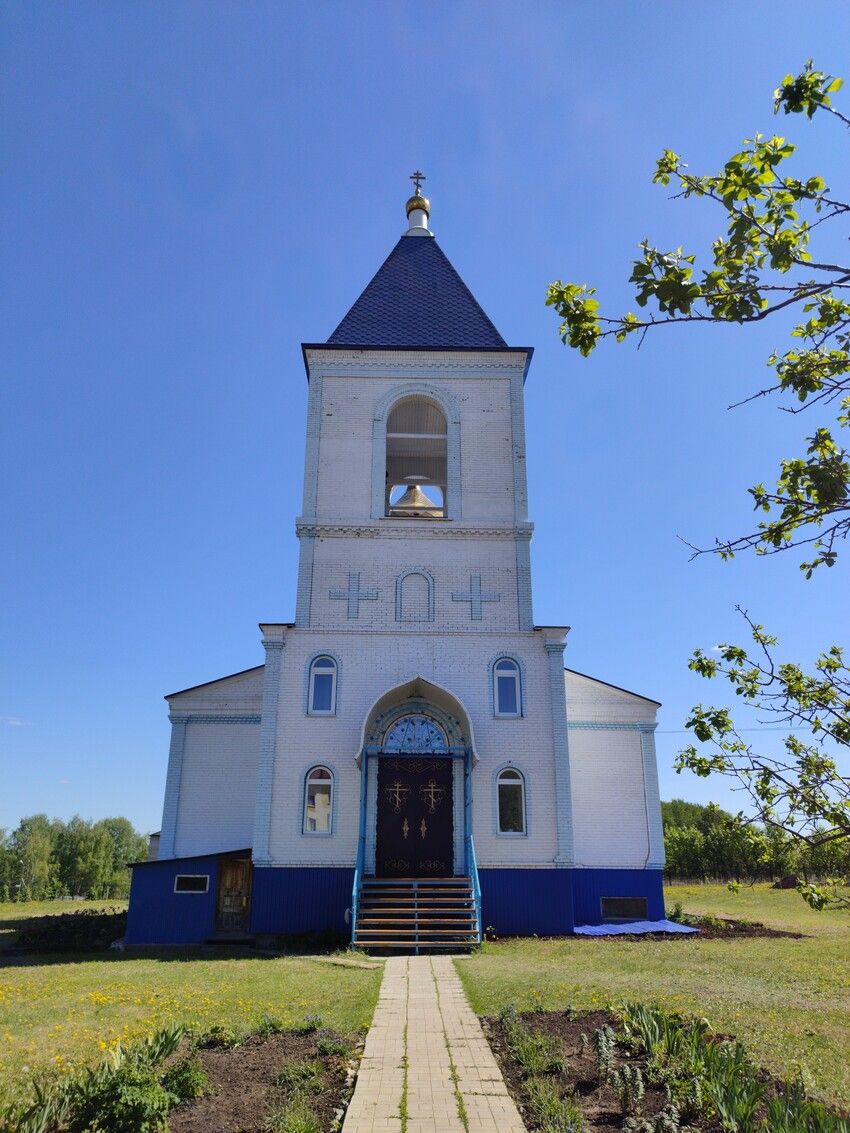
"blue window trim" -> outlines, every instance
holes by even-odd
[[[302,788],[299,826],[301,835],[308,838],[324,838],[333,837],[336,823],[337,795],[336,789],[337,775],[334,767],[330,762],[314,761],[305,767],[301,776]],[[330,829],[326,831],[309,831],[305,829],[306,820],[307,790],[310,771],[321,769],[328,771],[330,775],[331,790]]]
[[[520,719],[526,716],[526,674],[524,662],[515,654],[507,652],[501,652],[491,658],[488,667],[490,708],[492,716],[501,720]],[[496,664],[502,660],[512,661],[517,666],[518,686],[518,713],[499,713],[495,687],[496,679]]]
[[[430,571],[421,566],[414,566],[403,571],[396,577],[396,600],[395,621],[402,623],[420,624],[424,622],[433,622],[435,617],[435,585],[434,578]],[[425,578],[428,586],[428,611],[426,617],[403,617],[402,588],[405,579],[413,575],[419,575]]]
[[[493,827],[496,837],[510,839],[527,838],[529,833],[529,803],[528,780],[526,775],[522,768],[509,761],[504,763],[495,770],[493,778]],[[522,787],[523,817],[523,832],[500,831],[499,819],[499,782],[501,774],[508,769],[520,774]]]
[[[309,716],[322,717],[336,716],[339,700],[339,690],[341,670],[341,664],[338,656],[327,650],[320,650],[308,657],[305,673],[304,700],[304,714]],[[336,668],[335,672],[331,711],[313,711],[311,705],[311,690],[313,667],[316,661],[324,657],[329,657],[334,663]]]

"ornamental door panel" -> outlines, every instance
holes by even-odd
[[[221,858],[219,865],[219,880],[216,927],[219,932],[231,933],[248,932],[250,916],[251,861],[247,858]]]
[[[377,802],[376,875],[383,877],[447,877],[453,875],[453,762],[451,758],[424,755],[399,757],[385,755],[378,758]]]

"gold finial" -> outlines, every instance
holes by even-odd
[[[406,208],[406,214],[409,216],[412,211],[416,209],[423,210],[428,217],[430,210],[430,201],[422,194],[421,187],[421,183],[427,178],[418,168],[414,173],[409,176],[414,185],[414,195],[407,201]]]

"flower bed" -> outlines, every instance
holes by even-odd
[[[752,1064],[742,1043],[712,1033],[705,1020],[687,1019],[636,1004],[627,1004],[618,1012],[536,1012],[518,1015],[509,1007],[497,1017],[482,1022],[510,1090],[529,1129],[547,1133],[676,1133],[680,1130],[725,1133],[850,1133],[850,1119],[806,1098],[800,1083],[780,1084]]]
[[[200,1034],[190,1034],[180,1027],[167,1028],[133,1046],[114,1045],[100,1065],[65,1076],[33,1078],[28,1098],[12,1105],[0,1118],[0,1133],[202,1133],[328,1133],[339,1128],[354,1082],[354,1064],[349,1044],[332,1031],[322,1029],[317,1016],[292,1030],[267,1018],[258,1032],[244,1037],[221,1025]]]

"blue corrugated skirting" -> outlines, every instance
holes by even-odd
[[[632,870],[510,869],[482,867],[479,872],[482,896],[482,924],[502,936],[529,935],[567,935],[578,925],[600,924],[602,897],[647,897],[647,920],[660,921],[664,916],[661,870]],[[182,945],[202,943],[214,934],[218,875],[217,855],[142,863],[134,868],[125,941],[129,945]],[[283,935],[347,931],[345,915],[350,904],[354,868],[254,867],[251,903],[251,933],[255,935]],[[174,893],[174,878],[179,873],[209,874],[208,893]]]
[[[481,867],[479,873],[482,895],[482,923],[485,928],[492,927],[499,936],[530,935],[560,935],[572,933],[576,924],[597,924],[602,922],[601,902],[603,897],[647,897],[647,919],[658,920],[665,917],[661,870],[569,869],[505,869]]]
[[[254,934],[282,935],[332,931],[343,933],[347,931],[345,912],[350,907],[354,872],[354,868],[255,867],[253,874],[251,929]]]
[[[647,920],[661,920],[665,914],[661,870],[593,869],[578,869],[571,871],[574,881],[574,924],[597,924],[602,922],[601,904],[602,898],[617,897],[647,897]]]
[[[571,933],[574,925],[573,912],[573,871],[562,869],[495,869],[481,867],[479,871],[482,899],[482,927],[494,929],[498,936],[531,935],[561,935]]]

